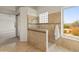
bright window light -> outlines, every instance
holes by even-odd
[[[79,37],[79,7],[72,7],[70,8],[65,8],[64,11],[64,18],[63,31],[64,35],[70,37],[75,37],[75,38]]]
[[[48,12],[44,12],[46,13],[41,13],[39,16],[39,23],[48,23]]]

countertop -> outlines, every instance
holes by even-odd
[[[45,33],[49,31],[46,29],[34,28],[28,28],[28,30],[39,32],[42,32]]]

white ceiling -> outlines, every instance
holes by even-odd
[[[64,7],[61,6],[39,6],[37,9],[39,13],[47,12],[52,13],[54,13],[62,10],[60,9]]]
[[[39,12],[38,13],[48,12],[51,13],[57,12],[62,10],[60,9],[64,7],[60,6],[28,6],[35,9]],[[16,14],[16,10],[18,7],[19,6],[15,7],[17,6],[0,6],[0,13],[11,14]]]
[[[16,12],[16,7],[14,6],[0,6],[0,13],[11,14],[15,14]]]

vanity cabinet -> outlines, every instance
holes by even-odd
[[[33,29],[28,29],[28,34],[29,32],[28,36],[28,40],[29,38],[28,42],[35,47],[43,51],[46,51],[47,49],[46,43],[47,44],[46,42],[48,41],[48,39],[46,35],[48,35],[47,31],[42,29],[41,30]]]

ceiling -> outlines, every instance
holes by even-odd
[[[11,14],[15,14],[16,12],[16,7],[14,6],[0,6],[0,13]]]
[[[30,6],[33,8],[37,10],[38,12],[38,14],[46,12],[53,13],[61,11],[61,8],[67,8],[67,6]]]
[[[61,6],[27,6],[35,9],[39,12],[38,13],[48,12],[47,11],[50,13],[53,12],[51,13],[57,12],[61,10],[61,8],[64,8]],[[0,6],[0,13],[11,14],[16,14],[16,9],[19,7],[17,6]]]
[[[52,13],[54,13],[62,10],[60,9],[64,7],[61,6],[40,6],[37,8],[39,13],[47,12]]]

